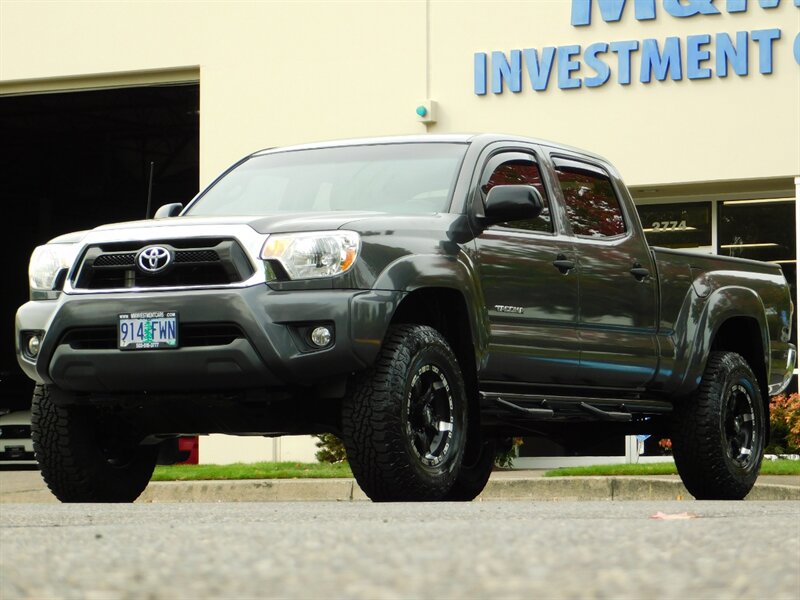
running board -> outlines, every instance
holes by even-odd
[[[493,410],[509,411],[526,415],[531,419],[544,420],[565,417],[571,414],[575,416],[583,415],[599,420],[622,422],[631,422],[634,416],[641,416],[665,414],[672,412],[672,404],[666,401],[633,399],[602,398],[571,396],[562,396],[497,392],[480,392],[482,408]]]

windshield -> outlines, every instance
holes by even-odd
[[[222,177],[193,204],[185,214],[196,216],[224,215],[239,216],[255,216],[286,212],[373,211],[407,214],[433,213],[447,211],[460,164],[467,148],[466,144],[444,143],[407,143],[340,147],[282,152],[251,157]]]

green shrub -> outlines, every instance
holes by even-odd
[[[320,440],[316,442],[316,447],[320,449],[314,454],[319,462],[328,463],[342,463],[347,461],[346,451],[343,442],[336,436],[329,433],[321,434],[314,436]]]
[[[523,444],[523,437],[513,437],[515,438],[510,438],[499,444],[495,460],[495,467],[508,469],[513,468],[513,462],[518,453],[517,448]]]
[[[790,395],[784,394],[772,398],[770,404],[770,442],[766,449],[766,453],[777,454],[785,454],[800,453],[800,395],[795,393]]]

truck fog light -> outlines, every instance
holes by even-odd
[[[41,343],[41,339],[39,335],[32,335],[27,342],[27,351],[30,357],[35,357],[38,355],[40,348]]]
[[[313,329],[310,335],[310,339],[314,345],[321,348],[329,345],[332,340],[332,332],[328,327],[320,326]]]

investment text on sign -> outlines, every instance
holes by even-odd
[[[782,29],[774,28],[693,35],[684,38],[673,36],[662,39],[627,40],[579,45],[555,46],[474,53],[474,91],[476,95],[501,94],[506,89],[516,93],[529,86],[534,91],[547,91],[554,73],[559,89],[594,88],[607,84],[613,75],[619,85],[628,85],[635,79],[644,84],[666,80],[723,78],[732,73],[744,78],[750,71],[750,55],[761,76],[773,73],[776,52],[782,40]],[[721,10],[710,0],[628,0],[572,0],[571,24],[576,27],[591,26],[593,10],[597,10],[604,21],[615,22],[631,11],[638,21],[655,20],[659,13],[657,3],[669,16],[680,19],[721,14]],[[748,10],[748,0],[726,0],[723,10],[729,13],[740,13]],[[791,48],[796,62],[800,65],[800,33],[797,33]],[[761,9],[777,9],[781,0],[757,0]],[[800,0],[789,0],[800,8]],[[634,67],[634,56],[638,57],[638,67]],[[626,12],[626,5],[633,5]]]

